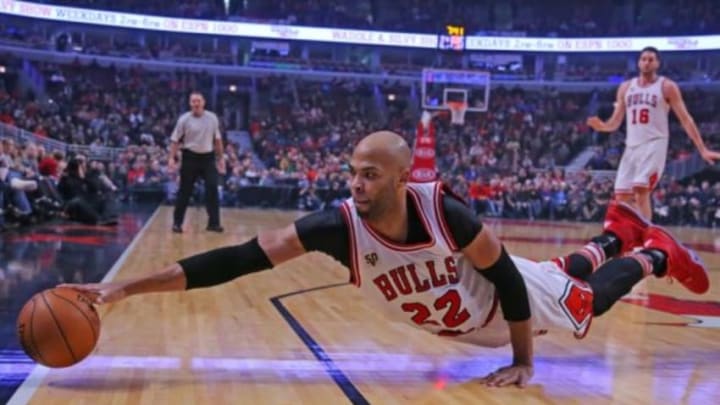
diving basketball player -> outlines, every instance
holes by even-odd
[[[705,146],[694,120],[687,110],[678,85],[673,81],[657,74],[661,61],[657,48],[647,47],[641,51],[638,62],[639,76],[621,84],[617,92],[617,98],[611,118],[606,122],[595,116],[589,118],[586,123],[595,130],[601,132],[615,132],[619,127],[626,116],[626,147],[619,165],[615,185],[616,199],[632,205],[648,220],[652,220],[651,201],[651,194],[662,175],[665,166],[669,139],[669,128],[668,121],[669,109],[673,110],[686,132],[697,148],[703,159],[711,164],[720,158],[720,153],[710,150]]]
[[[406,142],[397,134],[385,131],[371,134],[358,143],[351,158],[351,197],[335,210],[312,213],[281,229],[261,231],[257,237],[238,245],[223,247],[182,259],[161,271],[139,279],[109,283],[65,286],[86,292],[98,304],[113,302],[135,294],[193,289],[218,285],[251,273],[271,268],[310,251],[320,251],[329,254],[348,268],[351,282],[383,312],[392,318],[449,339],[485,346],[512,345],[512,363],[487,376],[483,382],[495,386],[515,384],[523,387],[533,375],[533,336],[552,329],[570,330],[580,337],[587,332],[593,315],[601,315],[643,278],[650,275],[672,277],[694,292],[703,293],[710,284],[703,265],[661,228],[649,225],[623,204],[611,204],[605,224],[605,232],[580,252],[567,257],[561,268],[552,261],[539,263],[518,257],[511,257],[493,232],[482,224],[471,210],[439,183],[409,183],[411,152]],[[645,248],[620,258],[604,260],[630,251],[639,245]]]

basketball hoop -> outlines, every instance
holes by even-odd
[[[455,125],[464,125],[464,120],[465,114],[468,108],[467,103],[463,102],[448,101],[446,106],[450,109],[451,115],[451,123]]]

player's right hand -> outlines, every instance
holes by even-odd
[[[587,119],[586,124],[596,131],[603,131],[604,129],[604,123],[600,118],[596,116],[592,116]]]
[[[57,287],[70,288],[82,292],[96,304],[100,305],[118,301],[126,297],[127,293],[125,289],[125,283],[121,282],[114,282],[110,283],[80,284],[62,284]]]
[[[515,365],[503,367],[481,379],[480,382],[493,387],[502,387],[510,385],[515,385],[521,388],[526,387],[528,382],[534,374],[533,366],[519,364]]]
[[[707,149],[705,149],[700,152],[702,158],[708,163],[712,165],[716,163],[714,162],[720,160],[720,152],[714,151]]]
[[[167,164],[168,171],[169,173],[173,173],[176,171],[177,167],[177,163],[176,163],[174,158],[170,158],[169,160],[168,158],[168,166]]]

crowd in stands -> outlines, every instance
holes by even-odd
[[[225,2],[218,0],[181,0],[169,7],[161,1],[120,0],[44,0],[45,3],[189,18],[224,19],[317,26],[438,33],[446,23],[464,24],[468,33],[472,34],[481,31],[513,31],[542,36],[581,36],[666,35],[670,32],[686,34],[704,34],[718,32],[720,20],[715,2],[711,0],[693,0],[673,1],[669,0],[614,2],[591,0],[580,3],[569,3],[559,0],[536,2],[521,0],[508,1],[492,0],[398,0],[390,2],[367,0],[317,0],[305,1],[275,0],[232,0]]]
[[[179,113],[187,107],[187,95],[192,89],[207,90],[210,86],[208,78],[200,74],[182,73],[149,73],[140,68],[125,70],[78,64],[68,65],[41,64],[37,66],[47,79],[46,89],[48,98],[41,102],[32,94],[12,94],[0,89],[0,122],[22,128],[42,137],[49,137],[66,143],[88,145],[92,147],[125,147],[129,145],[165,145]]]
[[[0,200],[8,222],[26,222],[49,216],[60,216],[89,223],[113,224],[117,209],[111,201],[137,199],[145,193],[158,193],[169,203],[177,191],[177,173],[167,172],[167,138],[180,112],[186,109],[188,91],[208,84],[203,74],[161,73],[85,66],[60,66],[39,64],[39,69],[58,82],[47,89],[54,102],[41,104],[14,91],[0,89],[0,122],[26,129],[41,137],[50,137],[70,143],[123,147],[123,151],[111,161],[93,162],[86,157],[51,153],[32,143],[15,144],[9,139],[3,139],[0,161]],[[558,169],[597,139],[616,161],[622,151],[622,135],[593,135],[584,123],[591,94],[561,92],[551,87],[537,91],[499,88],[493,92],[488,113],[467,113],[465,126],[450,126],[446,118],[436,118],[438,164],[442,178],[481,215],[509,218],[599,221],[612,194],[612,180],[597,180],[582,172],[571,176]],[[222,198],[225,205],[236,206],[252,203],[240,198],[245,188],[294,190],[283,195],[287,207],[309,210],[325,209],[335,206],[348,195],[350,175],[347,165],[353,145],[364,135],[384,127],[398,132],[412,144],[417,122],[409,87],[391,83],[376,86],[355,80],[293,81],[279,76],[257,79],[258,110],[249,127],[254,150],[244,150],[227,141],[226,156],[229,168],[223,183]],[[654,194],[656,219],[669,223],[717,226],[720,214],[717,210],[720,184],[667,182]],[[685,94],[689,106],[704,133],[717,134],[718,125],[712,125],[715,95],[692,91]],[[684,137],[673,137],[683,140],[673,147],[670,159],[691,151]],[[398,96],[394,103],[388,102],[388,93]],[[708,144],[714,145],[719,139],[711,137]]]
[[[143,193],[163,194],[167,202],[172,202],[177,191],[177,173],[168,173],[166,166],[167,153],[165,148],[145,146],[129,146],[118,161],[108,162],[87,161],[83,156],[66,157],[61,153],[47,154],[44,149],[32,143],[17,145],[10,139],[2,139],[0,159],[0,202],[3,208],[0,223],[0,230],[20,224],[29,224],[54,218],[62,218],[90,224],[111,225],[116,223],[119,202],[141,197]],[[477,214],[486,217],[532,220],[546,219],[597,222],[602,220],[606,207],[612,196],[613,178],[594,178],[588,171],[566,175],[562,169],[545,170],[520,168],[516,173],[505,172],[487,173],[474,178],[466,174],[442,171],[441,179],[463,198]],[[274,157],[279,165],[260,168],[253,161],[251,153],[238,150],[237,145],[227,144],[226,155],[229,169],[223,183],[221,197],[225,206],[243,206],[240,196],[266,189],[285,190],[289,199],[284,207],[312,211],[335,207],[349,195],[348,152],[337,155],[325,151],[309,154],[293,148]],[[720,223],[720,182],[691,181],[684,184],[667,178],[653,194],[654,221],[664,224],[717,227]],[[202,196],[202,186],[198,184],[195,197],[198,203]],[[278,205],[280,201],[265,201],[268,206]]]
[[[561,94],[552,88],[536,93],[503,90],[492,93],[490,112],[474,118],[468,114],[464,127],[449,126],[444,120],[438,120],[438,163],[442,179],[469,202],[478,214],[508,218],[541,219],[567,219],[599,222],[612,195],[613,179],[597,180],[584,171],[567,179],[558,166],[568,163],[568,159],[589,143],[592,136],[584,123],[585,112],[579,107],[586,102],[581,97]],[[346,164],[353,144],[365,133],[378,129],[371,121],[356,119],[358,115],[366,114],[361,95],[369,90],[353,82],[337,83],[333,86],[311,85],[297,89],[305,96],[300,106],[295,108],[282,102],[287,85],[277,81],[270,81],[277,96],[266,116],[256,122],[252,131],[256,151],[270,169],[264,173],[272,179],[306,184],[314,181],[320,188],[339,183],[340,188],[348,187],[349,173]],[[664,223],[716,226],[720,223],[720,209],[715,202],[720,195],[720,181],[714,185],[705,182],[701,187],[672,182],[662,185],[654,197],[657,220]],[[390,118],[388,127],[405,136],[411,143],[414,136],[416,120],[401,114]],[[325,206],[333,206],[333,200],[323,201]],[[697,201],[703,202],[698,209]]]

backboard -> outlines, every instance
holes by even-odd
[[[490,76],[489,72],[425,68],[422,72],[422,108],[428,110],[448,110],[447,102],[466,102],[468,106],[467,111],[482,112],[487,111],[490,91]]]

